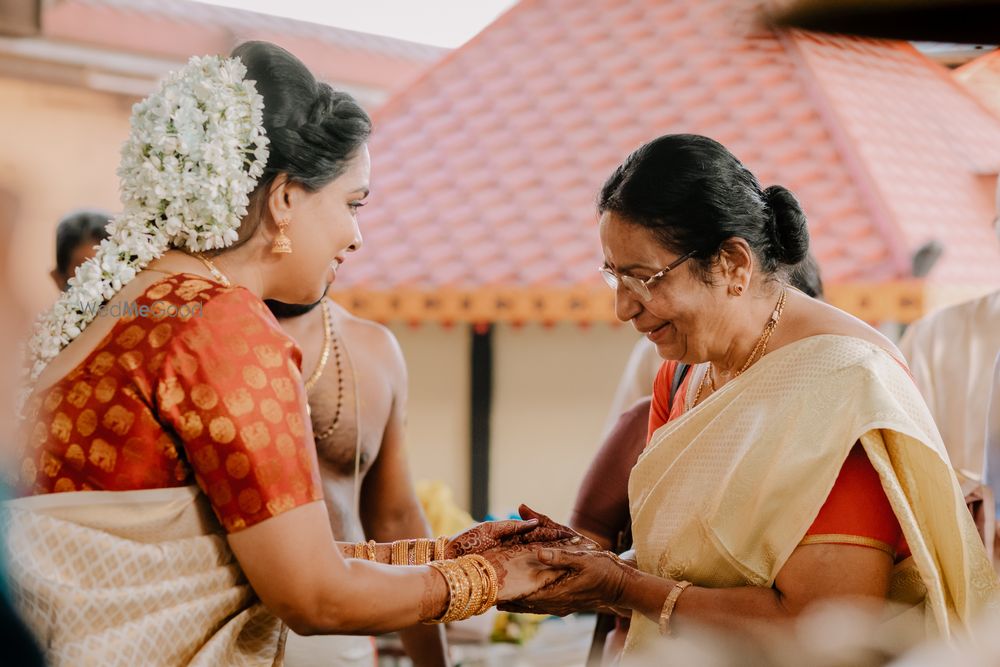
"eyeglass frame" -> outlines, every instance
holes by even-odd
[[[647,303],[652,300],[650,285],[678,267],[697,253],[697,251],[692,251],[683,255],[661,270],[644,280],[628,275],[620,275],[607,266],[597,267],[607,285],[612,289],[617,290],[620,284]]]

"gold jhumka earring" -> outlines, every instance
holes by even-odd
[[[292,246],[291,239],[285,234],[285,230],[290,223],[287,219],[277,220],[278,233],[273,242],[271,253],[280,254],[292,254]]]

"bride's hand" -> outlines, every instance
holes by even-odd
[[[600,550],[600,545],[569,527],[554,521],[548,516],[534,510],[525,504],[520,504],[519,509],[519,515],[524,520],[534,520],[538,522],[538,526],[532,533],[514,538],[512,541],[516,543],[526,543],[530,541],[541,542],[562,542],[564,547],[572,546],[576,550]],[[526,540],[533,535],[541,535],[547,531],[555,534],[569,536],[556,539],[542,540]]]
[[[541,519],[531,516],[522,521],[511,520],[487,522],[479,524],[451,538],[445,548],[445,558],[456,558],[464,555],[480,553],[503,546],[534,544],[536,547],[552,545],[571,546],[578,548],[591,548],[582,542],[586,539],[570,529],[553,522],[543,515],[538,515]]]
[[[610,552],[602,551],[570,551],[548,548],[538,551],[538,564],[563,575],[554,579],[552,583],[514,600],[510,600],[498,605],[500,610],[549,614],[562,616],[579,611],[599,610],[623,615],[627,612],[620,603],[629,578],[635,575],[636,569]]]
[[[465,555],[480,553],[507,544],[516,539],[532,542],[539,541],[529,539],[533,533],[539,530],[539,523],[537,519],[530,519],[525,521],[511,520],[485,522],[476,525],[450,538],[445,549],[445,559],[453,559]]]

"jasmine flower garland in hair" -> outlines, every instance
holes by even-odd
[[[93,320],[99,309],[151,261],[172,247],[194,252],[225,248],[237,240],[240,221],[246,215],[249,197],[263,172],[268,156],[268,141],[263,128],[263,101],[238,58],[193,57],[184,68],[167,76],[157,91],[133,107],[130,135],[122,148],[119,172],[123,211],[108,224],[109,237],[101,243],[96,255],[78,268],[67,289],[51,309],[40,317],[28,346],[28,381],[35,381],[49,362]],[[21,398],[26,400],[30,387]]]

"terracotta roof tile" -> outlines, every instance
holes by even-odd
[[[43,3],[43,35],[49,38],[97,45],[107,48],[184,60],[192,54],[228,52],[239,41],[254,39],[273,41],[291,50],[325,79],[395,91],[409,83],[429,65],[442,57],[448,51],[438,47],[254,12],[184,0],[61,0]]]
[[[402,288],[431,291],[447,286],[472,291],[492,284],[515,290],[558,286],[588,290],[602,288],[595,269],[601,262],[594,205],[599,186],[618,162],[641,143],[666,132],[698,132],[721,140],[757,174],[763,184],[781,183],[797,194],[809,216],[814,249],[829,284],[908,277],[910,255],[923,241],[938,237],[948,248],[931,278],[958,283],[1000,284],[1000,251],[990,232],[991,204],[982,200],[978,175],[1000,152],[1000,124],[949,80],[947,73],[908,46],[893,42],[793,33],[774,34],[754,24],[743,3],[719,0],[692,3],[679,0],[524,0],[378,112],[371,148],[375,165],[372,205],[362,216],[366,241],[362,261],[350,262],[340,279],[356,293]],[[456,244],[458,253],[428,252],[421,229],[439,244]],[[399,270],[388,260],[402,257],[427,265],[426,271]]]
[[[1000,50],[996,50],[990,53],[975,59],[955,70],[953,74],[954,78],[974,94],[976,98],[996,115],[1000,116]]]

